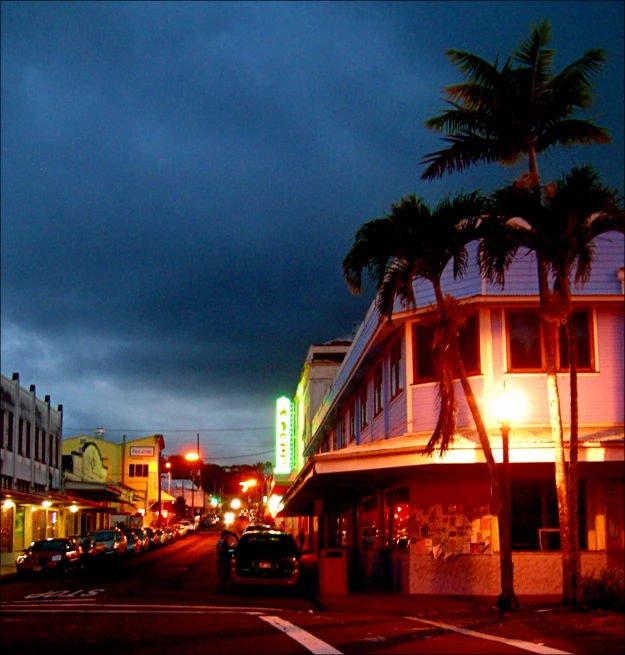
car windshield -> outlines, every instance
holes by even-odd
[[[299,556],[299,551],[295,542],[290,535],[285,535],[271,534],[267,532],[243,534],[235,551],[235,555],[241,556],[272,557],[294,557]]]
[[[98,531],[93,533],[94,538],[99,541],[109,541],[114,540],[114,532],[112,531],[108,531],[104,530],[106,531]]]
[[[66,542],[62,540],[54,539],[50,540],[37,541],[31,544],[30,550],[34,552],[44,551],[61,550],[65,550],[65,546]]]

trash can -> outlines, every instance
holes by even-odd
[[[320,595],[343,595],[348,593],[347,554],[345,550],[341,549],[323,549],[320,551],[319,564],[319,589]]]

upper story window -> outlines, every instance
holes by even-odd
[[[361,429],[365,427],[369,424],[369,411],[368,392],[367,385],[366,382],[360,392],[359,398],[360,414],[360,427]]]
[[[6,414],[5,410],[0,410],[0,448],[4,448],[5,442],[5,436]]]
[[[41,462],[44,463],[46,462],[46,431],[42,429],[41,436]]]
[[[437,379],[433,347],[432,346],[435,333],[435,327],[416,324],[413,329],[414,345],[414,383],[428,382]],[[459,330],[457,341],[467,375],[476,375],[480,374],[479,328],[477,312],[471,316]],[[454,369],[454,377],[459,377],[458,372]]]
[[[383,368],[381,363],[374,369],[373,386],[374,414],[375,417],[382,412],[383,408]]]
[[[403,389],[402,353],[402,347],[401,338],[398,338],[393,344],[390,349],[390,389],[391,399],[394,399]]]
[[[506,330],[508,361],[508,372],[541,372],[545,370],[544,338],[542,328],[540,314],[538,310],[507,310],[506,315]],[[573,321],[577,352],[578,370],[583,371],[595,371],[593,334],[592,325],[592,312],[588,309],[575,310],[573,317]],[[567,333],[566,326],[561,326],[558,331],[558,342],[556,354],[558,370],[568,370],[569,366]]]
[[[25,430],[26,430],[25,435],[25,455],[27,458],[31,458],[31,423],[27,420]]]
[[[339,423],[337,427],[337,448],[340,449],[345,447],[347,443],[346,434],[346,418],[344,412],[340,418]]]
[[[349,410],[349,441],[351,442],[355,440],[356,436],[356,418],[355,405],[356,404],[352,403]]]
[[[129,464],[129,477],[138,477],[145,478],[149,477],[149,464]]]
[[[18,424],[18,454],[23,455],[24,453],[24,419],[19,417]]]

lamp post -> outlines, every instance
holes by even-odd
[[[187,461],[191,462],[192,467],[191,470],[192,496],[192,519],[195,524],[194,492],[194,464],[200,460],[199,447],[199,431],[197,434],[197,440],[196,451],[187,453],[184,456]]]
[[[512,541],[510,468],[509,453],[509,437],[512,422],[518,423],[522,419],[524,412],[524,397],[518,392],[505,390],[505,383],[503,393],[493,399],[491,406],[492,413],[501,426],[502,446],[501,487],[502,502],[500,544],[502,587],[502,592],[497,603],[501,610],[518,609],[519,603],[514,591],[513,582]],[[508,589],[508,596],[504,593]]]

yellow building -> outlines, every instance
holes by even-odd
[[[111,502],[111,524],[123,523],[154,524],[158,522],[159,498],[159,463],[165,446],[163,435],[157,434],[129,440],[124,436],[121,443],[115,443],[104,438],[104,431],[98,431],[96,436],[81,435],[63,439],[62,450],[64,456],[78,453],[83,455],[82,471],[76,471],[67,484],[74,489],[75,493],[88,493],[90,484],[94,489],[97,484],[101,494],[103,480],[93,478],[99,470],[98,478],[104,469]],[[163,504],[171,499],[166,492],[161,491],[160,499]]]

